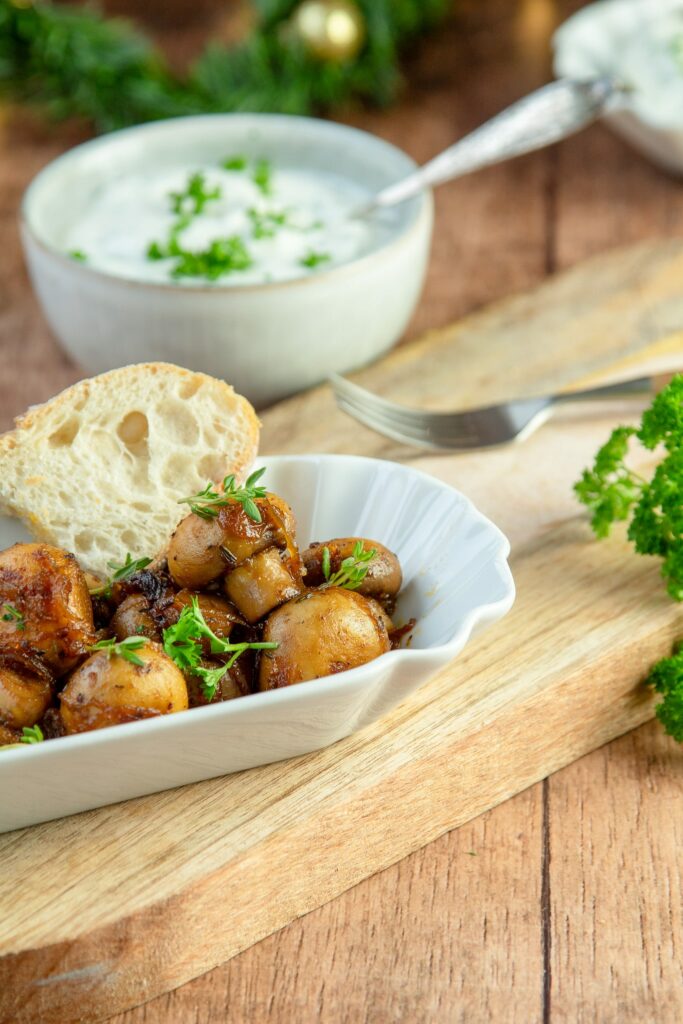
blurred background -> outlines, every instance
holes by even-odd
[[[550,274],[612,247],[658,237],[681,235],[683,208],[680,182],[655,168],[600,124],[553,148],[473,175],[437,189],[434,244],[425,294],[402,342],[454,320],[498,298],[531,287]],[[421,5],[398,0],[392,5],[364,0],[357,44],[369,37],[380,53],[383,45],[381,12],[390,9],[395,17],[404,9],[399,76],[391,103],[373,104],[373,81],[364,82],[366,97],[342,93],[326,114],[390,139],[421,163],[519,97],[552,78],[550,40],[555,27],[584,5],[578,0],[449,0],[434,3],[434,23],[413,34],[410,22]],[[79,375],[52,340],[29,289],[18,246],[16,220],[21,195],[32,176],[54,156],[92,134],[92,126],[78,117],[53,122],[23,104],[7,103],[2,107],[0,170],[0,224],[2,231],[0,291],[0,344],[17,366],[12,383],[0,380],[0,403],[4,424],[29,401],[47,396]],[[277,14],[283,3],[261,1],[257,4],[223,0],[105,0],[105,13],[128,16],[160,47],[174,72],[183,73],[200,55],[208,41],[228,46],[249,36],[258,15]],[[328,41],[314,38],[305,45],[321,47],[320,74],[339,65],[336,56],[324,56]],[[348,0],[325,0],[335,11],[335,2],[348,7]]]

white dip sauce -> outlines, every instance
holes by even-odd
[[[220,166],[190,164],[152,174],[131,174],[113,180],[95,194],[64,240],[64,250],[92,267],[122,277],[144,281],[223,286],[282,281],[310,275],[349,262],[381,242],[382,223],[351,219],[348,212],[368,201],[369,193],[356,183],[331,173],[274,167],[266,162],[227,156],[228,170]],[[200,209],[187,185],[199,174]],[[180,224],[173,247],[173,230]],[[171,193],[185,196],[174,202]]]
[[[565,23],[555,35],[556,69],[559,74],[582,77],[604,74],[614,76],[632,88],[625,105],[648,124],[665,129],[683,129],[683,0],[604,0],[582,9]]]

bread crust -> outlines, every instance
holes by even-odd
[[[84,566],[98,572],[106,571],[106,560],[119,558],[132,548],[131,537],[138,533],[147,547],[155,538],[157,550],[163,547],[185,510],[177,501],[210,479],[219,482],[229,472],[244,480],[257,454],[260,424],[252,405],[223,381],[164,362],[133,364],[79,382],[16,418],[14,429],[0,436],[0,511],[19,517],[35,537],[73,551]],[[98,544],[79,545],[75,537],[88,534],[88,516],[97,532]],[[93,505],[89,510],[78,505],[78,491]],[[105,558],[104,539],[109,534],[112,550]],[[156,551],[131,551],[132,555],[154,555]],[[138,490],[145,501],[134,501]],[[149,506],[148,518],[139,506]]]

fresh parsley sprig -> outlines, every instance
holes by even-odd
[[[647,682],[655,691],[663,696],[663,700],[656,706],[655,713],[666,732],[675,740],[683,744],[683,642],[674,647],[672,655],[657,662],[650,671]]]
[[[25,618],[23,614],[13,605],[9,603],[5,603],[3,606],[3,610],[2,620],[8,622],[14,622],[17,630],[20,631],[24,631],[26,627]]]
[[[375,548],[365,550],[362,541],[357,541],[350,556],[343,559],[337,572],[332,573],[330,552],[327,546],[323,547],[321,565],[325,582],[320,587],[329,587],[333,586],[353,590],[358,589],[363,582],[370,567],[370,563],[377,553]]]
[[[178,503],[189,505],[192,512],[204,519],[212,519],[217,517],[220,509],[225,507],[233,501],[239,503],[248,517],[258,524],[262,521],[262,515],[255,501],[265,497],[267,492],[265,486],[255,486],[266,471],[264,466],[250,475],[242,487],[237,487],[234,474],[230,474],[224,478],[221,491],[216,491],[212,482],[208,483],[204,489],[196,494],[179,500]]]
[[[678,374],[654,399],[643,415],[639,427],[618,427],[598,452],[592,468],[586,469],[574,488],[577,497],[592,513],[591,526],[598,537],[607,537],[614,522],[629,521],[627,536],[638,553],[662,558],[662,574],[667,581],[667,589],[671,597],[678,601],[683,600],[683,375]],[[649,480],[633,471],[626,463],[630,445],[636,439],[648,451],[660,449],[663,454],[653,474]]]
[[[112,596],[112,589],[114,584],[130,578],[135,573],[144,569],[152,562],[152,558],[142,557],[138,559],[133,559],[131,554],[127,552],[124,563],[120,564],[113,561],[108,561],[107,566],[112,570],[112,574],[106,582],[101,586],[90,591],[91,596],[99,596],[109,598]]]
[[[22,732],[19,742],[25,744],[35,744],[43,742],[45,738],[40,726],[36,724],[32,727],[24,726]]]
[[[190,605],[184,607],[176,624],[163,631],[163,646],[166,653],[182,671],[199,677],[203,694],[207,701],[211,701],[215,695],[221,680],[242,654],[249,649],[259,650],[276,649],[279,644],[267,642],[246,642],[235,644],[218,638],[206,622],[199,606],[197,598],[193,597]],[[204,653],[200,642],[204,639],[209,640],[211,654],[230,654],[228,661],[212,670],[200,665]]]
[[[147,641],[145,637],[137,636],[130,636],[118,642],[115,638],[102,640],[89,647],[89,650],[93,652],[100,651],[105,651],[109,657],[116,655],[137,666],[144,666],[144,662],[135,652],[144,647]]]

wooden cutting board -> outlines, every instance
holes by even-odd
[[[654,704],[641,683],[649,663],[666,652],[680,625],[680,611],[666,598],[656,563],[632,555],[621,537],[597,544],[571,494],[571,484],[616,421],[635,418],[639,404],[567,407],[523,445],[466,456],[422,454],[377,437],[336,411],[328,389],[321,388],[277,406],[264,415],[264,452],[347,451],[408,461],[460,487],[509,534],[519,599],[508,618],[472,642],[457,661],[381,722],[316,754],[0,836],[0,1023],[95,1021],[162,993],[209,969],[355,884],[651,716]],[[516,297],[396,352],[357,378],[383,394],[426,407],[447,408],[543,391],[626,369],[667,369],[683,363],[683,281],[683,243],[667,241],[609,254],[551,281],[533,293]]]

